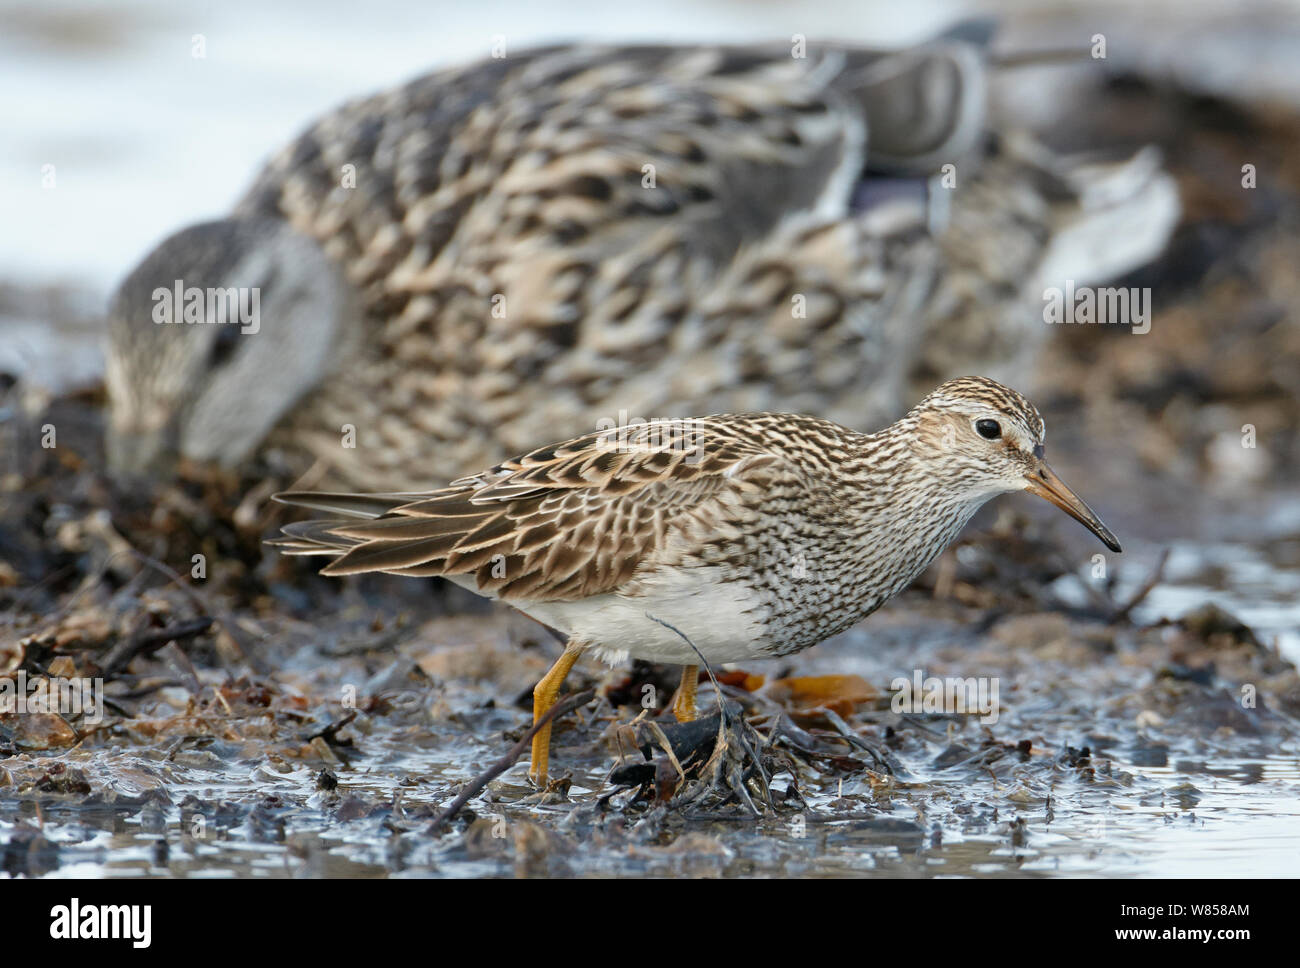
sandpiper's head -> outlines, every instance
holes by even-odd
[[[163,240],[120,284],[109,309],[106,381],[109,403],[107,446],[110,471],[120,478],[169,472],[179,457],[233,466],[250,456],[281,416],[324,375],[334,349],[346,300],[344,285],[318,245],[277,219],[227,219],[191,226]]]
[[[968,500],[981,503],[997,494],[1025,490],[1043,497],[1082,523],[1115,553],[1122,550],[1116,538],[1093,511],[1052,470],[1044,460],[1045,424],[1036,407],[1017,391],[984,377],[963,377],[945,382],[923,399],[907,416],[916,438],[927,453],[927,473],[952,492],[965,495]]]

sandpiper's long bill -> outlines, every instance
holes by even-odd
[[[1120,553],[1122,549],[1117,539],[1090,507],[1067,486],[1042,458],[1040,446],[1037,450],[1039,458],[1038,465],[1027,478],[1026,490],[1045,499],[1070,515],[1090,530],[1112,551]]]
[[[631,657],[686,666],[673,709],[681,719],[693,718],[698,662],[723,663],[793,654],[853,625],[904,589],[951,543],[977,509],[996,495],[1027,489],[1074,516],[1116,553],[1120,543],[1096,515],[1043,461],[1044,421],[1021,394],[986,378],[965,377],[942,384],[899,421],[870,436],[818,418],[784,413],[717,415],[601,431],[537,450],[430,492],[368,495],[290,492],[275,499],[347,517],[290,524],[275,544],[287,553],[331,555],[323,574],[385,573],[445,577],[480,594],[505,601],[569,637],[563,654],[534,690],[534,719],[545,716],[576,659],[587,650],[612,663]],[[531,775],[544,784],[549,750],[549,723],[533,739]]]

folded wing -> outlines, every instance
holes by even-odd
[[[275,496],[278,501],[349,515],[353,520],[316,520],[285,526],[284,538],[272,543],[286,553],[335,555],[322,574],[343,575],[378,572],[410,576],[471,576],[480,593],[521,601],[565,601],[615,591],[668,542],[671,529],[696,525],[705,530],[722,527],[730,512],[741,513],[757,491],[757,481],[775,473],[798,477],[798,471],[785,459],[704,419],[660,422],[591,434],[507,461],[481,474],[425,494],[350,495],[289,492]]]

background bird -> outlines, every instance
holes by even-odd
[[[284,502],[363,519],[313,521],[287,526],[279,547],[288,554],[333,556],[327,576],[379,572],[416,577],[441,576],[473,591],[508,603],[568,637],[564,653],[533,693],[535,720],[547,714],[572,664],[587,650],[615,664],[629,657],[686,666],[676,708],[680,718],[693,718],[697,665],[781,656],[803,650],[853,625],[905,588],[952,542],[976,510],[997,494],[1025,490],[1041,495],[1080,521],[1116,553],[1120,544],[1092,510],[1055,475],[1043,460],[1045,428],[1039,412],[1019,393],[986,378],[961,378],[939,386],[899,421],[870,436],[819,418],[792,414],[719,415],[596,432],[520,456],[431,493],[370,495],[293,492],[276,496]],[[549,726],[534,739],[532,775],[546,781]]]
[[[555,47],[431,74],[391,91],[343,106],[314,125],[269,163],[230,218],[187,228],[164,241],[123,282],[110,307],[109,464],[118,473],[158,472],[179,456],[237,466],[262,453],[293,475],[319,462],[330,481],[357,489],[419,489],[553,438],[609,422],[712,410],[810,410],[862,426],[896,413],[911,374],[928,381],[972,366],[998,375],[1018,371],[1045,329],[1022,303],[1056,232],[1081,210],[1081,193],[1039,156],[987,143],[986,38],[962,32],[894,53],[814,44],[799,58],[787,47]],[[184,285],[260,292],[259,331],[246,336],[230,325],[157,325],[155,292]],[[955,189],[932,187],[926,179],[947,163],[959,174]]]

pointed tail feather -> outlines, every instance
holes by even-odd
[[[336,557],[345,553],[360,542],[360,540],[336,534],[333,530],[346,523],[338,520],[310,520],[284,525],[281,530],[283,537],[266,540],[265,544],[278,550],[283,554],[293,556],[322,555]]]
[[[314,510],[362,518],[377,518],[399,506],[428,497],[430,492],[399,492],[370,494],[291,491],[273,494],[272,499],[280,503],[308,508]]]

